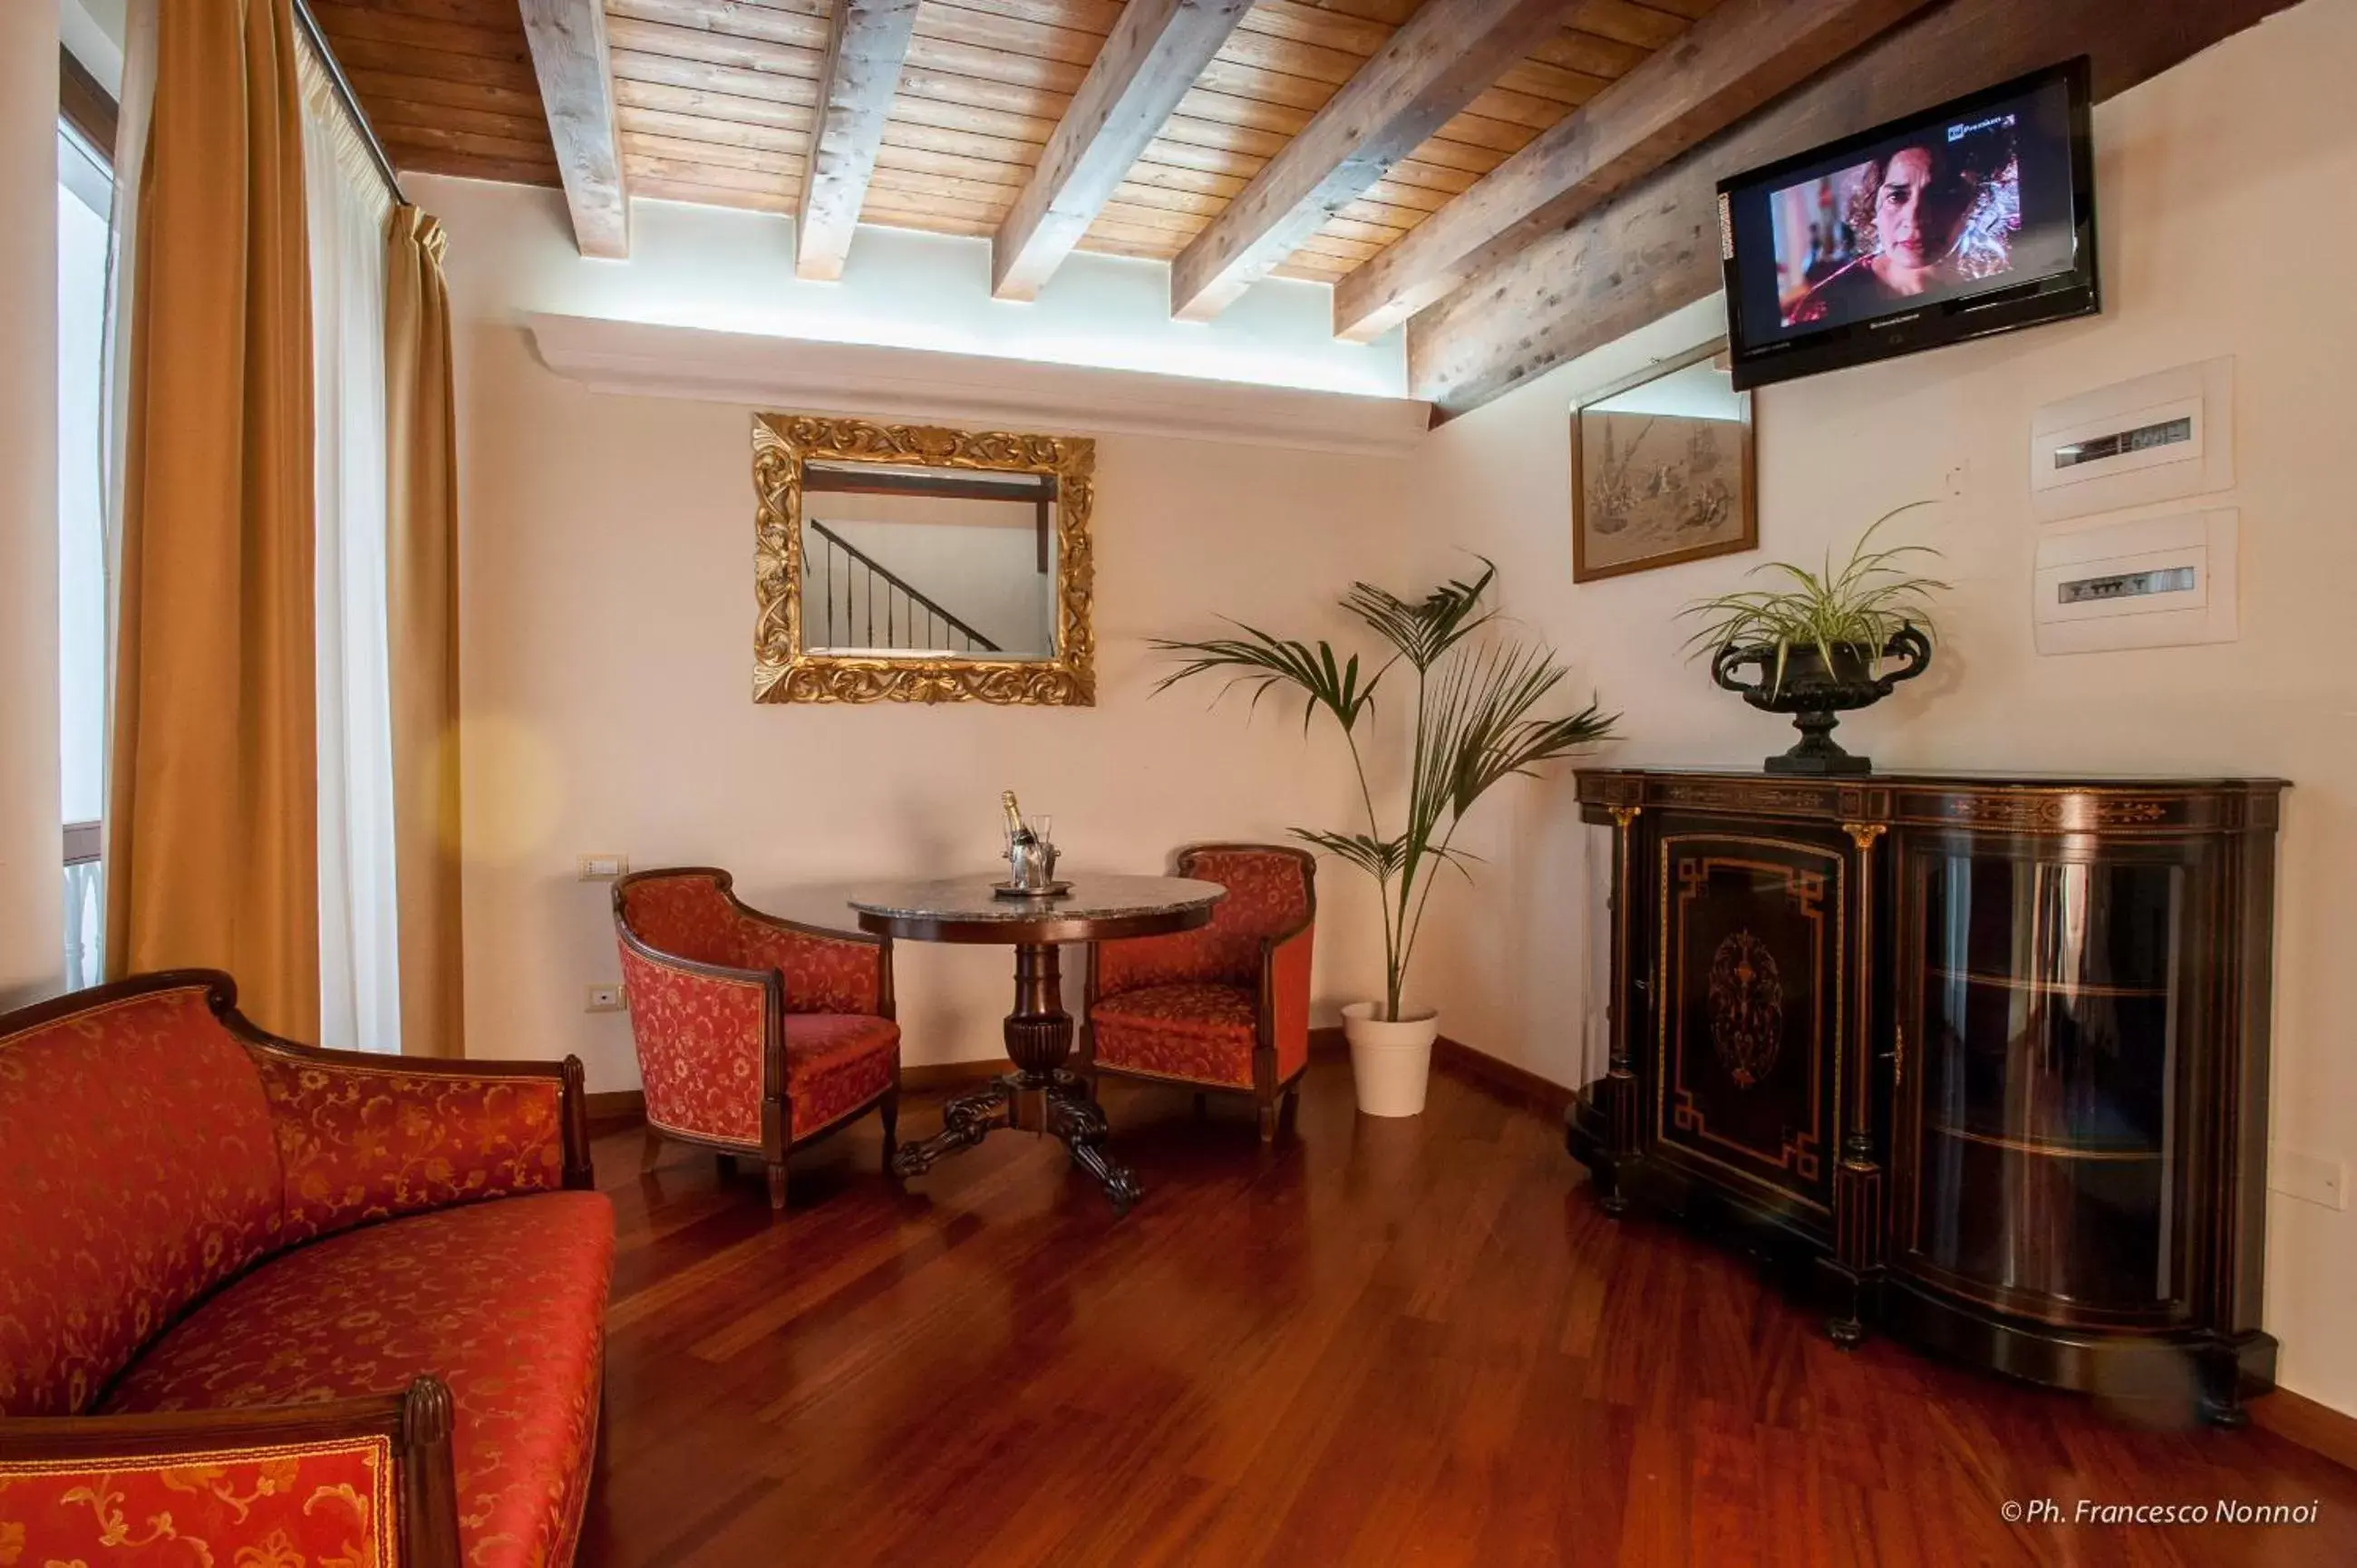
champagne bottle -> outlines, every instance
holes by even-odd
[[[1002,791],[1002,803],[1006,818],[1006,829],[1010,848],[1017,846],[1029,846],[1036,843],[1036,837],[1025,823],[1019,812],[1015,791],[1009,789]]]
[[[1006,851],[1008,865],[1008,886],[1028,887],[1039,878],[1037,837],[1021,818],[1014,790],[1002,791],[1002,804],[1006,818]]]

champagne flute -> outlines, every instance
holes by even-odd
[[[1028,825],[1036,842],[1033,865],[1037,868],[1034,878],[1036,886],[1043,888],[1052,881],[1056,856],[1052,837],[1053,814],[1041,813],[1028,819]]]

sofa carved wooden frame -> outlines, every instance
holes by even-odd
[[[875,424],[858,419],[765,413],[753,420],[753,474],[757,496],[754,701],[760,703],[982,702],[1003,704],[1093,706],[1092,560],[1090,530],[1093,496],[1094,441],[1085,438]],[[880,655],[812,651],[804,640],[802,548],[805,465],[812,460],[1047,475],[1055,478],[1056,648],[1051,659],[1011,660],[965,654]]]
[[[664,1126],[647,1117],[642,1169],[653,1169],[665,1139],[712,1148],[720,1154],[724,1166],[737,1155],[763,1161],[772,1208],[784,1208],[790,1152],[832,1135],[873,1110],[879,1112],[884,1132],[883,1167],[888,1176],[896,1151],[900,1076],[897,1057],[890,1086],[801,1137],[793,1136],[783,1022],[787,1012],[783,973],[774,969],[763,971],[705,962],[668,953],[648,944],[630,929],[626,909],[626,890],[639,882],[675,877],[708,877],[740,918],[811,938],[878,948],[877,1016],[896,1018],[890,939],[813,925],[770,914],[744,903],[733,891],[733,875],[717,867],[675,866],[629,874],[613,884],[611,902],[618,938],[640,960],[674,972],[764,987],[763,1083],[759,1140],[742,1142]]]
[[[297,1444],[358,1449],[379,1444],[391,1462],[398,1568],[462,1568],[457,1493],[451,1445],[456,1412],[448,1386],[436,1377],[420,1377],[399,1391],[323,1402],[143,1414],[0,1417],[0,1464],[111,1464],[152,1458],[158,1468],[221,1461],[225,1456]],[[261,1029],[236,1009],[234,981],[217,971],[180,970],[149,973],[63,995],[6,1015],[11,1035],[145,993],[203,987],[210,1009],[228,1031],[252,1048],[311,1064],[382,1073],[395,1062],[401,1074],[490,1079],[553,1079],[559,1084],[563,1187],[577,1191],[594,1188],[583,1065],[575,1056],[557,1061],[445,1060],[330,1050],[296,1044]]]
[[[1260,1139],[1270,1143],[1297,1101],[1299,1083],[1307,1069],[1307,1061],[1287,1079],[1278,1078],[1275,964],[1279,950],[1314,927],[1317,913],[1316,857],[1308,851],[1286,845],[1248,843],[1207,843],[1186,846],[1174,855],[1174,875],[1191,877],[1198,855],[1225,852],[1279,855],[1298,862],[1302,871],[1306,903],[1302,917],[1280,931],[1260,938],[1252,1088],[1217,1086],[1098,1061],[1093,1022],[1083,1025],[1080,1044],[1080,1071],[1091,1079],[1108,1074],[1157,1082],[1186,1084],[1196,1089],[1199,1112],[1208,1094],[1249,1095],[1255,1105]],[[1090,943],[1083,992],[1085,1015],[1092,1015],[1099,998],[1099,942]]]

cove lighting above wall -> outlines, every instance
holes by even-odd
[[[1425,436],[1429,405],[1406,398],[1381,398],[1060,364],[1017,364],[992,357],[865,344],[823,342],[582,317],[531,314],[523,321],[548,369],[599,391],[737,403],[769,409],[1079,434],[1124,434],[1386,456],[1401,456]]]
[[[1212,324],[1186,323],[1170,317],[1166,263],[1086,253],[1074,254],[1032,303],[992,299],[988,241],[861,226],[840,282],[811,282],[794,276],[792,220],[782,216],[642,199],[634,202],[631,254],[627,261],[591,261],[577,254],[559,192],[422,175],[416,196],[450,232],[453,297],[460,314],[498,319],[534,311],[818,342],[850,343],[1383,398],[1405,394],[1405,349],[1399,331],[1365,346],[1338,340],[1331,335],[1330,292],[1325,285],[1277,279],[1261,285]]]

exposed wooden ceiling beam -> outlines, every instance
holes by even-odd
[[[583,256],[622,258],[629,254],[629,202],[616,121],[613,83],[602,0],[521,0],[521,11],[578,248]]]
[[[1559,228],[1660,166],[1707,139],[1928,4],[1930,0],[1728,0],[1681,38],[1535,139],[1467,191],[1339,282],[1333,296],[1336,336],[1368,342],[1447,295],[1480,266]]]
[[[1722,285],[1715,186],[1720,178],[2079,54],[2091,55],[2097,100],[2121,92],[2295,0],[2147,0],[2130,7],[2113,0],[1949,0],[1897,28],[1755,117],[1637,183],[1599,209],[1471,275],[1455,294],[1410,319],[1408,341],[1411,393],[1434,403],[1443,418],[1465,413],[1684,305],[1707,296]]]
[[[1210,319],[1279,263],[1343,206],[1355,199],[1561,26],[1566,0],[1428,0],[1188,246],[1172,264],[1172,313],[1185,319]]]
[[[1037,167],[996,232],[993,254],[994,295],[1001,299],[1031,300],[1069,254],[1249,8],[1250,0],[1129,0],[1044,150]]]
[[[796,273],[804,279],[833,280],[841,276],[872,175],[917,13],[917,0],[836,0],[827,49],[819,81],[818,110],[798,214]]]

